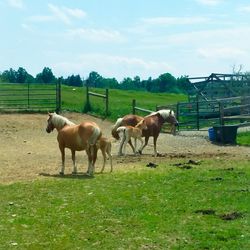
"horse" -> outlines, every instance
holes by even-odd
[[[174,127],[178,126],[178,122],[173,111],[171,110],[164,109],[157,111],[150,114],[144,117],[139,116],[130,114],[125,116],[122,118],[118,118],[116,122],[111,131],[112,136],[116,139],[119,139],[119,135],[117,131],[117,128],[121,126],[134,126],[140,121],[144,118],[146,123],[147,129],[142,129],[142,136],[145,137],[145,141],[144,146],[140,149],[140,153],[142,153],[142,151],[148,143],[149,137],[153,136],[154,150],[154,156],[155,156],[159,155],[156,148],[156,143],[163,124],[166,122],[170,123],[172,128],[171,131],[173,134],[175,131]],[[130,140],[129,143],[133,151],[135,152],[134,146],[132,144]],[[121,154],[121,151],[118,153]]]
[[[105,167],[106,162],[107,158],[106,154],[108,155],[110,162],[111,168],[110,172],[114,171],[113,170],[112,159],[111,149],[112,143],[111,145],[111,140],[107,138],[102,136],[97,142],[96,147],[97,145],[97,149],[100,149],[102,153],[103,157],[103,164],[102,168],[100,172],[102,173]]]
[[[55,113],[48,113],[46,132],[49,133],[53,131],[55,127],[58,133],[57,139],[61,153],[62,165],[60,173],[62,175],[64,175],[65,163],[65,148],[69,148],[72,154],[73,168],[73,174],[77,174],[77,169],[75,159],[75,151],[81,151],[86,150],[88,157],[88,166],[87,175],[93,176],[94,172],[95,164],[97,156],[97,149],[96,144],[97,140],[101,137],[101,131],[99,127],[95,122],[89,121],[85,121],[77,125],[66,118],[62,116]]]
[[[118,127],[117,131],[121,137],[120,147],[119,152],[123,153],[122,152],[124,149],[124,155],[126,155],[126,147],[127,143],[132,139],[130,138],[134,138],[135,144],[134,148],[136,154],[137,144],[137,139],[140,140],[141,144],[141,146],[139,150],[139,153],[143,146],[142,133],[143,128],[144,129],[147,129],[147,127],[144,119],[142,119],[135,127],[131,126],[124,126]]]

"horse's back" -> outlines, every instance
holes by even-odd
[[[129,114],[129,115],[124,116],[122,121],[121,126],[133,126],[133,127],[137,125],[139,121],[140,122],[143,118],[143,117],[136,115]]]
[[[101,131],[99,127],[95,122],[87,121],[81,123],[77,125],[69,126],[65,126],[58,134],[58,142],[68,148],[80,151],[86,149],[88,143],[95,143],[97,139],[101,136]],[[94,138],[93,136],[94,133]]]

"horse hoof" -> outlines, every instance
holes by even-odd
[[[64,172],[59,172],[59,174],[63,176],[64,174]]]
[[[142,152],[140,149],[138,152],[141,156]]]

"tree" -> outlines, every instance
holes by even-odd
[[[16,71],[11,68],[8,70],[6,70],[3,72],[1,77],[3,82],[16,83],[17,75]]]
[[[19,67],[16,73],[16,82],[19,83],[23,83],[27,82],[28,74],[27,72],[24,68],[20,67]]]
[[[89,87],[93,87],[98,88],[96,87],[101,87],[101,80],[103,79],[102,76],[97,73],[98,72],[92,71],[89,75],[88,79],[87,80],[87,84]]]
[[[53,83],[56,79],[54,75],[53,74],[51,69],[47,67],[45,67],[42,72],[36,75],[36,81],[39,83]]]

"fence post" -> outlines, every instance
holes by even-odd
[[[106,89],[106,99],[105,97],[106,101],[105,99],[106,103],[106,118],[108,115],[108,110],[109,106],[108,108],[109,98],[109,91],[110,90]]]
[[[28,110],[30,107],[30,83],[28,83]]]
[[[58,82],[56,84],[56,113],[60,113],[61,109],[61,77]]]
[[[135,112],[136,100],[134,98],[132,101],[132,114],[135,114]]]
[[[224,120],[223,119],[224,115],[224,111],[223,104],[222,102],[219,102],[219,106],[220,118],[220,125],[224,125]]]
[[[199,124],[200,126],[199,121],[199,102],[197,99],[196,104],[196,108],[197,118],[196,116],[197,120],[197,129],[198,131],[200,127]]]

